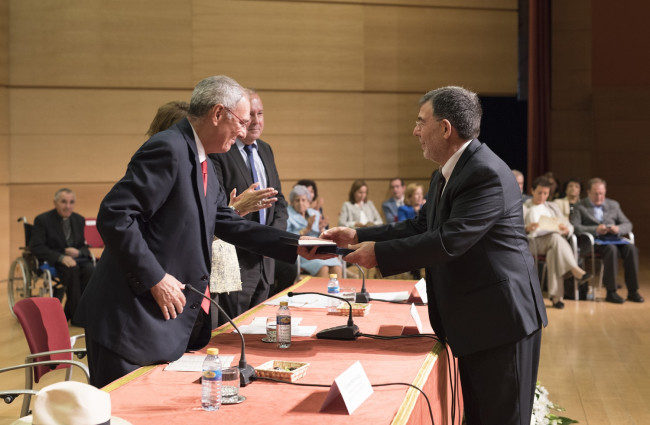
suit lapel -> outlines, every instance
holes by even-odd
[[[251,171],[246,164],[237,145],[235,143],[231,148],[226,154],[226,155],[230,156],[230,160],[235,164],[242,177],[246,183],[246,186],[249,187],[253,184]]]

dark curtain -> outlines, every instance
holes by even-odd
[[[548,152],[550,129],[550,70],[551,18],[551,0],[530,0],[529,7],[529,51],[528,84],[528,153],[527,182],[531,182],[535,178],[549,170]]]

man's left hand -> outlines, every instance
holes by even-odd
[[[78,258],[80,254],[80,251],[77,249],[73,247],[66,247],[64,251],[65,255],[67,255],[73,258]]]
[[[377,262],[375,254],[375,241],[365,242],[349,246],[350,249],[356,250],[348,255],[343,259],[348,262],[357,264],[361,266],[369,269],[377,266]]]

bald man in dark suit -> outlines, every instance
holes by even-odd
[[[477,94],[459,87],[445,87],[427,93],[420,101],[420,109],[413,134],[418,138],[426,158],[442,166],[433,174],[426,203],[416,218],[391,225],[357,229],[335,228],[324,232],[323,236],[336,241],[339,246],[351,245],[356,251],[344,259],[369,268],[377,265],[384,276],[425,267],[430,321],[437,336],[447,343],[458,360],[467,424],[520,425],[530,423],[541,343],[541,328],[548,322],[533,258],[529,251],[522,213],[521,192],[509,167],[478,139],[481,109]]]

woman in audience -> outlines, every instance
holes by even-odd
[[[559,181],[554,175],[552,171],[549,171],[544,174],[541,176],[549,180],[550,184],[551,184],[549,197],[548,198],[549,202],[559,197],[559,189],[560,185]]]
[[[316,184],[314,180],[306,179],[301,179],[295,185],[301,185],[307,187],[312,197],[310,208],[314,209],[320,213],[319,228],[321,233],[325,230],[329,228],[329,222],[323,211],[324,199],[318,196],[318,192]]]
[[[311,196],[309,190],[304,185],[296,185],[289,194],[290,205],[288,209],[287,231],[302,236],[320,236],[319,225],[320,215],[318,211],[309,207],[311,200]],[[300,256],[300,269],[313,276],[328,277],[330,273],[335,273],[340,276],[342,269],[338,258],[308,260]]]
[[[565,182],[563,192],[565,193],[565,197],[553,200],[559,206],[562,213],[567,219],[569,218],[573,209],[574,204],[580,200],[581,188],[581,182],[576,178],[572,177]]]
[[[383,221],[372,201],[368,200],[368,188],[366,182],[362,180],[355,180],[352,185],[349,194],[349,200],[343,204],[339,217],[339,225],[353,228],[366,227],[376,225],[383,224]]]
[[[407,219],[411,219],[416,217],[421,207],[425,202],[423,194],[423,185],[412,183],[406,186],[404,198],[404,204],[398,208],[398,221],[402,221]]]
[[[548,291],[553,307],[560,309],[565,308],[562,300],[564,293],[564,275],[569,273],[581,283],[585,282],[590,279],[591,275],[579,267],[566,237],[573,233],[573,227],[563,215],[556,204],[547,201],[552,183],[544,177],[538,177],[532,184],[533,191],[532,196],[524,205],[527,212],[525,218],[525,229],[529,236],[529,241],[531,252],[546,255]],[[542,219],[546,216],[550,219]]]

